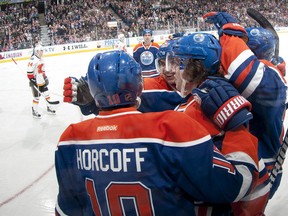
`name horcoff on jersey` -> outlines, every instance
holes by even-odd
[[[144,152],[148,152],[147,148],[133,148],[115,149],[115,148],[110,150],[106,149],[76,149],[77,168],[81,170],[97,171],[108,172],[106,171],[119,172],[127,172],[132,171],[141,172],[142,170],[141,164],[145,162],[145,158],[143,156]],[[134,170],[128,170],[128,165],[129,163],[129,167]]]

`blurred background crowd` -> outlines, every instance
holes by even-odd
[[[1,3],[0,20],[1,27],[0,32],[0,51],[2,52],[33,47],[37,43],[41,41],[41,37],[46,37],[46,45],[54,45],[117,38],[119,32],[124,33],[126,37],[141,36],[143,29],[148,28],[153,30],[154,34],[170,34],[181,31],[187,32],[207,30],[212,30],[213,26],[203,22],[201,17],[206,13],[212,11],[225,11],[232,14],[245,27],[258,25],[258,24],[247,15],[246,9],[250,7],[257,9],[272,23],[274,27],[288,27],[288,0],[219,0],[212,1],[206,0],[161,0],[157,1],[145,0],[69,0],[60,0],[30,1],[20,1],[20,3],[8,4]],[[43,5],[43,11],[39,10],[39,5]]]

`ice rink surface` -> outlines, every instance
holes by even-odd
[[[41,99],[39,107],[42,114],[42,119],[33,119],[31,113],[32,97],[31,92],[26,75],[26,68],[28,60],[17,61],[17,66],[13,61],[0,64],[0,132],[0,216],[50,216],[54,215],[54,209],[58,188],[55,174],[54,159],[54,153],[59,138],[64,129],[71,123],[82,121],[84,117],[76,106],[64,103],[54,106],[58,113],[52,116],[47,114],[45,100]],[[86,53],[72,54],[50,57],[45,57],[46,67],[47,74],[50,80],[49,89],[51,93],[51,100],[58,100],[62,101],[62,90],[64,78],[68,76],[74,76],[78,78],[82,75],[86,74],[89,61],[96,54],[92,52]],[[266,211],[266,216],[284,216],[288,215],[288,161],[284,162],[284,172],[281,185],[272,200],[269,201]],[[280,37],[280,54],[288,62],[288,54],[286,50],[288,40]]]

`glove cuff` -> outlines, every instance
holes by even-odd
[[[251,112],[250,112],[245,108],[243,108],[243,109],[239,111],[233,116],[232,117],[229,122],[227,122],[226,126],[222,129],[225,131],[229,131],[234,129],[246,123],[253,118],[253,116]]]
[[[222,29],[219,32],[219,36],[220,36],[224,33],[230,35],[238,36],[241,37],[249,35],[247,33],[247,32],[244,27],[237,23],[228,23],[224,25],[223,25]]]
[[[214,122],[219,128],[224,129],[229,122],[232,125],[237,125],[236,124],[240,125],[239,122],[241,122],[239,118],[240,114],[237,119],[233,119],[233,121],[232,121],[232,117],[235,117],[237,113],[241,113],[241,117],[243,116],[244,111],[241,110],[243,110],[247,111],[246,114],[249,113],[251,114],[251,119],[253,115],[249,112],[251,109],[251,103],[244,98],[243,96],[239,95],[238,95],[231,98],[222,105],[213,116],[213,120]],[[231,126],[229,126],[229,129],[231,129]],[[233,124],[230,122],[235,122]],[[244,119],[248,119],[246,118],[244,117]]]

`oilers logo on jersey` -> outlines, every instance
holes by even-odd
[[[148,65],[152,64],[154,60],[154,56],[152,52],[148,51],[143,51],[145,52],[141,53],[140,58],[141,63],[144,65]]]

